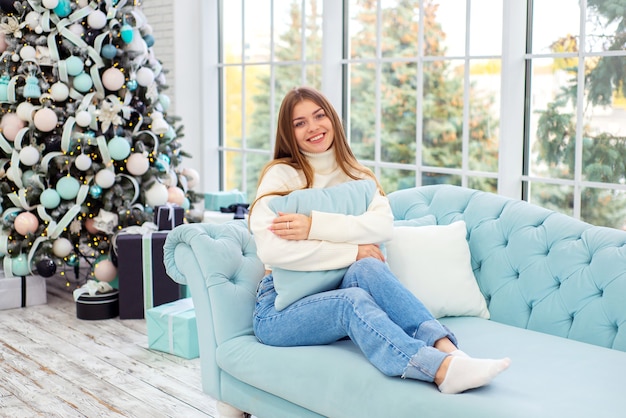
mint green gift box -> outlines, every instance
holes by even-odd
[[[149,348],[155,350],[164,352],[188,359],[199,358],[199,352],[195,310],[191,298],[185,298],[161,305],[147,310],[145,316],[146,320]]]
[[[228,191],[210,192],[204,194],[205,206],[205,210],[214,211],[219,211],[222,207],[226,208],[232,204],[245,203],[246,199],[244,193],[236,189]]]

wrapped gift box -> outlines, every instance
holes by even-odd
[[[38,305],[47,303],[47,299],[46,278],[39,276],[11,277],[5,277],[4,272],[0,268],[0,309],[10,309]]]
[[[234,220],[234,213],[223,213],[219,211],[204,211],[203,216],[203,223],[209,223],[220,224]],[[245,215],[244,219],[248,220],[248,215]]]
[[[185,296],[187,291],[185,286],[180,285],[171,279],[166,273],[163,261],[163,247],[168,231],[158,232],[148,232],[144,234],[119,234],[116,238],[118,265],[119,315],[121,319],[139,319],[144,318],[145,311],[155,306],[174,301]]]
[[[205,193],[204,197],[205,203],[205,210],[212,211],[219,211],[223,207],[227,207],[233,204],[244,203],[246,199],[243,193],[235,189],[236,190],[226,191]]]
[[[103,293],[99,292],[93,295],[86,293],[80,295],[76,301],[76,308],[77,318],[87,320],[98,320],[114,318],[119,315],[119,291],[115,289],[111,291]]]
[[[185,298],[150,309],[146,313],[146,320],[149,348],[160,351],[176,355],[188,359],[199,357],[198,339],[196,323],[196,317],[191,298]]]
[[[155,207],[154,218],[154,222],[160,231],[171,230],[183,223],[184,215],[184,209],[179,206],[175,206],[166,205]]]

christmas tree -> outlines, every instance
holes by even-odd
[[[155,206],[180,205],[189,213],[190,206],[199,196],[191,190],[198,181],[198,172],[180,167],[183,158],[188,156],[181,148],[182,129],[179,118],[167,114],[170,99],[163,92],[167,88],[164,68],[151,50],[155,40],[138,1],[116,0],[97,1],[79,0],[0,0],[0,179],[2,224],[0,231],[0,253],[5,276],[38,274],[45,277],[86,266],[89,275],[105,281],[114,279],[116,262],[111,239],[121,229],[153,220]]]

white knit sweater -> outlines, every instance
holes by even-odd
[[[268,229],[276,215],[268,206],[268,202],[277,196],[267,196],[257,202],[252,211],[250,218],[251,229],[255,237],[258,256],[268,267],[273,266],[299,271],[326,270],[347,267],[356,260],[359,244],[381,243],[391,239],[393,227],[393,216],[387,198],[377,193],[365,214],[357,216],[313,211],[311,228],[308,239],[296,241],[282,239]],[[313,188],[325,188],[353,180],[337,166],[333,148],[325,152],[316,154],[304,153],[315,172]],[[298,190],[306,184],[303,172],[284,164],[276,164],[264,176],[257,191],[257,197],[272,192]]]

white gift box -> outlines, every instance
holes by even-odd
[[[11,277],[5,277],[3,272],[0,269],[0,310],[17,308],[43,304],[47,304],[47,299],[46,278],[39,276]]]
[[[203,223],[207,223],[220,224],[230,221],[234,220],[234,213],[223,213],[219,211],[204,211],[203,216]],[[248,216],[246,213],[245,218],[247,222]]]

